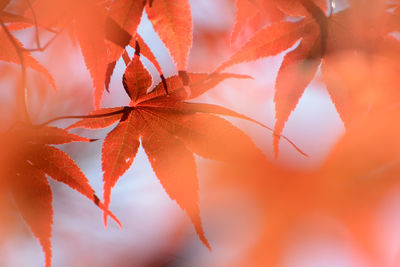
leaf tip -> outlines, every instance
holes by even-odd
[[[104,211],[103,216],[103,220],[105,228],[107,229],[108,225],[108,218],[107,220],[108,216]]]
[[[279,147],[280,135],[275,133],[274,132],[273,140],[273,144],[274,158],[277,159],[279,155]]]
[[[200,229],[196,229],[197,234],[201,242],[206,246],[210,253],[211,251],[212,253],[212,249],[209,242],[206,237],[202,228]]]

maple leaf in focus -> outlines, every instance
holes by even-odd
[[[72,159],[63,151],[50,145],[57,145],[69,143],[77,141],[87,142],[91,140],[69,133],[65,130],[59,128],[46,126],[38,128],[34,126],[28,126],[22,125],[13,128],[1,134],[0,171],[0,183],[2,193],[10,192],[13,197],[17,207],[23,218],[30,228],[32,232],[38,239],[43,249],[45,256],[45,267],[51,267],[51,230],[53,221],[52,192],[47,179],[46,175],[57,181],[64,183],[73,189],[85,196],[92,201],[109,216],[119,223],[115,216],[102,204],[89,184],[88,180],[84,174]]]
[[[130,106],[100,109],[88,114],[93,118],[85,118],[75,123],[68,128],[82,127],[91,129],[104,128],[118,122],[117,126],[106,136],[102,150],[102,163],[104,187],[104,203],[107,208],[110,202],[111,189],[131,165],[136,155],[141,142],[156,175],[170,198],[176,200],[179,206],[188,214],[201,241],[210,249],[210,246],[205,236],[200,217],[198,202],[198,181],[194,153],[206,158],[223,161],[243,162],[243,155],[251,155],[249,161],[260,162],[265,162],[264,156],[253,143],[249,137],[226,120],[211,113],[241,117],[238,113],[213,105],[183,102],[183,100],[195,97],[210,89],[226,78],[249,78],[247,76],[225,73],[209,75],[205,74],[187,73],[191,95],[187,95],[182,79],[179,75],[170,77],[156,86],[151,93],[146,93],[152,84],[151,76],[140,60],[140,55],[136,54],[127,67],[123,79],[123,85],[131,100]]]

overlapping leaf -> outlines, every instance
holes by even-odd
[[[327,1],[323,0],[274,0],[270,2],[276,3],[274,4],[287,15],[292,16],[311,16],[309,15],[315,16],[315,12],[318,12],[318,10],[321,10],[325,12],[327,9]],[[265,2],[269,2],[269,0],[255,0],[258,1]]]
[[[326,55],[332,55],[345,49],[370,50],[378,46],[380,38],[398,29],[392,15],[388,13],[384,13],[374,20],[370,17],[364,18],[365,23],[361,23],[359,17],[355,16],[358,10],[350,9],[340,12],[328,18],[324,14],[325,7],[321,1],[312,2],[308,0],[294,1],[275,1],[282,11],[289,15],[306,16],[306,18],[298,22],[283,22],[275,23],[258,32],[236,53],[219,67],[218,72],[234,64],[258,59],[263,57],[272,56],[282,52],[294,45],[300,38],[301,40],[297,47],[286,55],[278,73],[275,86],[276,90],[274,100],[276,104],[276,119],[274,145],[275,153],[278,153],[279,136],[290,114],[296,106],[305,89],[314,77],[322,58]],[[329,82],[328,90],[338,111],[342,118],[350,116],[345,113],[349,110],[344,108],[347,95],[339,92],[349,89],[337,88],[337,82]],[[363,30],[370,21],[374,22],[379,30],[372,34]],[[335,61],[329,57],[323,61],[323,69],[327,72],[334,69],[328,67],[329,63]],[[333,74],[326,74],[325,82],[334,81],[327,76],[333,77]],[[345,29],[345,25],[351,25],[352,29]],[[350,32],[357,32],[358,34],[349,35]],[[357,18],[358,24],[353,22]],[[303,5],[303,9],[297,7]]]
[[[49,145],[55,145],[68,143],[78,141],[86,142],[91,140],[66,132],[68,131],[53,127],[48,127],[34,128],[31,126],[21,126],[21,128],[14,128],[1,135],[1,144],[2,150],[0,154],[0,163],[1,167],[0,180],[2,186],[2,190],[9,190],[13,196],[21,215],[29,226],[32,232],[39,240],[45,254],[46,267],[51,266],[51,228],[53,220],[52,197],[52,193],[46,175],[57,181],[64,183],[88,198],[98,206],[109,216],[118,221],[99,200],[94,191],[89,184],[87,178],[76,164],[66,153],[59,149]]]
[[[108,42],[108,64],[105,85],[107,90],[108,90],[110,79],[115,67],[117,61],[121,56],[125,48],[131,41],[135,41],[136,32],[142,16],[146,0],[139,1],[121,0],[113,2],[108,13],[108,17],[106,21],[106,38],[112,42]]]
[[[146,9],[149,19],[152,23],[154,28],[169,51],[177,66],[178,70],[186,70],[189,51],[192,45],[192,20],[189,2],[188,0],[159,0],[155,1],[151,1],[146,5]]]
[[[95,90],[94,95],[94,104],[96,108],[99,108],[104,90],[107,66],[108,65],[107,58],[107,48],[105,42],[105,35],[104,28],[106,16],[106,12],[102,6],[96,5],[95,1],[90,1],[85,5],[81,4],[77,10],[75,20],[78,25],[75,30],[85,61],[87,67],[93,80],[93,85]]]
[[[140,22],[146,1],[146,0],[133,1],[127,0],[117,0],[119,1],[114,1],[108,13],[108,17],[113,20],[124,30],[131,36],[135,36],[137,28]],[[114,45],[110,47],[109,63],[110,62],[116,61],[121,55],[125,46],[129,44],[131,38],[130,38],[124,42],[114,42],[119,44],[119,47]],[[117,31],[110,31],[110,33],[114,33]]]
[[[147,93],[147,89],[152,85],[152,76],[148,71],[143,65],[138,54],[135,54],[132,60],[128,66],[123,77],[123,82],[124,88],[130,98],[135,101]]]
[[[269,1],[262,1],[236,0],[236,14],[235,23],[232,31],[231,42],[234,43],[238,38],[241,33],[245,30],[248,25],[255,29],[252,31],[256,32],[260,26],[266,26],[262,24],[269,22],[274,22],[282,20],[284,18],[284,14],[275,6],[273,2]]]
[[[279,136],[282,132],[284,126],[290,114],[295,108],[305,89],[314,77],[320,64],[321,47],[318,39],[319,33],[318,28],[314,23],[312,28],[310,27],[308,35],[304,36],[297,48],[289,53],[285,56],[277,76],[275,86],[276,90],[274,98],[276,115],[275,131],[278,135],[274,135],[274,151],[278,154],[278,148]]]
[[[130,44],[133,48],[137,49],[137,46],[140,47],[140,55],[142,55],[148,59],[155,67],[161,76],[163,74],[161,67],[156,58],[152,52],[150,48],[145,42],[142,37],[138,34],[137,34],[135,39],[132,39]]]
[[[298,101],[309,83],[313,78],[316,72],[320,62],[321,53],[321,40],[319,26],[314,19],[306,18],[298,22],[279,22],[267,27],[259,32],[235,54],[228,60],[221,65],[218,69],[218,72],[234,64],[254,60],[264,57],[276,55],[290,48],[301,38],[300,44],[292,51],[286,55],[282,64],[276,80],[276,90],[274,99],[276,104],[276,115],[277,121],[275,127],[274,144],[275,152],[278,153],[278,143],[283,127],[291,112],[296,106]]]
[[[265,26],[266,23],[275,23],[284,20],[285,15],[292,16],[309,16],[311,9],[317,7],[322,10],[326,11],[326,1],[322,0],[236,0],[236,14],[235,23],[232,32],[232,42],[234,42],[240,33],[246,29],[246,25],[255,29],[252,31],[256,32],[257,28],[261,26]]]

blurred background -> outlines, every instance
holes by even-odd
[[[360,231],[358,236],[354,234],[363,224],[355,224],[362,216],[347,221],[340,219],[318,203],[324,194],[315,175],[324,164],[333,147],[345,131],[319,73],[307,89],[285,127],[283,134],[309,155],[309,159],[302,156],[283,140],[280,145],[280,155],[276,160],[273,155],[271,133],[254,124],[237,119],[226,118],[248,134],[269,160],[271,165],[256,169],[251,166],[234,166],[197,157],[201,216],[206,235],[212,247],[212,253],[199,241],[187,216],[166,194],[152,170],[144,151],[140,148],[133,165],[114,187],[110,209],[122,222],[122,230],[112,221],[105,230],[100,210],[81,195],[61,184],[50,181],[54,193],[53,262],[54,267],[79,266],[119,267],[170,266],[248,266],[327,267],[397,266],[400,231],[400,186],[393,186],[368,214],[371,223],[365,232]],[[59,91],[54,92],[38,73],[29,70],[29,111],[34,121],[39,123],[56,116],[85,114],[93,110],[92,83],[78,46],[66,33],[62,33],[45,52],[33,54],[54,76]],[[217,104],[234,110],[272,127],[275,121],[273,100],[275,79],[284,54],[230,67],[229,72],[252,75],[253,80],[227,80],[194,101]],[[241,43],[231,45],[230,40],[235,17],[235,0],[190,0],[194,29],[193,46],[190,53],[189,72],[211,72],[239,48]],[[0,266],[22,267],[43,266],[43,255],[40,245],[17,214],[12,235],[5,236],[0,249]],[[98,195],[102,195],[101,148],[103,139],[111,128],[93,131],[76,129],[72,132],[87,137],[100,139],[96,142],[61,146],[80,166]],[[2,90],[0,113],[1,127],[6,128],[15,111],[13,89],[18,79],[19,66],[0,62],[0,82]],[[172,60],[145,15],[138,31],[151,48],[167,77],[177,73]],[[111,80],[110,93],[105,93],[101,107],[128,105],[129,101],[121,82],[125,64],[120,59]],[[14,32],[27,48],[34,46],[34,34],[32,29]],[[144,63],[154,77],[154,85],[159,82],[157,72],[145,58]],[[342,202],[331,209],[345,210],[352,205]],[[380,265],[370,258],[373,253],[379,253]],[[73,121],[61,121],[52,125],[65,127]],[[340,10],[346,3],[336,0],[336,8]],[[243,42],[251,36],[250,32],[240,37]],[[359,240],[368,231],[368,241]],[[374,251],[366,244],[375,244]],[[132,57],[133,50],[127,50]],[[346,215],[342,218],[354,218]]]

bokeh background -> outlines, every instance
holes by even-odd
[[[259,188],[263,181],[280,175],[289,183],[293,173],[304,175],[319,169],[335,144],[344,133],[344,127],[318,73],[307,89],[282,132],[311,157],[307,158],[299,154],[286,141],[281,141],[279,158],[273,158],[271,133],[254,124],[236,119],[227,119],[249,135],[270,161],[270,171],[251,169],[247,166],[233,166],[197,157],[201,216],[206,234],[212,247],[212,253],[199,241],[188,218],[175,202],[169,199],[153,172],[141,147],[133,165],[114,187],[110,208],[123,224],[122,230],[112,221],[105,230],[100,210],[82,196],[63,185],[51,182],[54,192],[53,267],[79,266],[119,267],[166,266],[243,266],[255,264],[251,259],[268,252],[271,247],[279,246],[279,267],[348,267],[375,266],[368,259],[368,255],[358,246],[346,225],[328,214],[320,212],[311,212],[295,223],[283,237],[284,243],[261,246],[260,240],[275,240],[264,236],[270,214],[264,210],[270,199],[264,198],[272,189]],[[58,92],[54,92],[38,73],[29,70],[29,110],[35,122],[42,122],[54,116],[86,114],[93,109],[92,84],[78,46],[65,32],[43,53],[36,53],[35,57],[55,76]],[[253,80],[231,80],[225,81],[194,101],[218,104],[232,109],[270,126],[274,126],[274,82],[284,54],[229,68],[229,72],[252,75]],[[234,22],[235,6],[233,0],[190,0],[194,23],[194,40],[189,63],[189,72],[211,72],[239,48],[240,44],[230,44],[230,36]],[[400,187],[393,187],[373,212],[373,227],[369,230],[388,266],[395,266],[400,240]],[[40,245],[17,215],[11,235],[5,236],[0,248],[0,266],[23,267],[42,266],[44,261]],[[61,146],[80,166],[98,195],[102,195],[101,144],[109,129],[95,131],[73,130],[79,135],[100,139],[96,142]],[[2,90],[0,116],[4,130],[15,112],[13,89],[18,79],[19,66],[0,63],[0,82]],[[145,15],[138,31],[152,49],[167,76],[176,74],[176,70],[167,50],[159,39]],[[121,81],[125,66],[121,59],[111,80],[110,93],[106,93],[102,103],[103,107],[126,105],[130,102]],[[34,46],[33,30],[23,30],[15,33],[27,47]],[[272,198],[284,209],[303,198],[301,184],[291,203],[280,197]],[[154,77],[159,76],[153,67],[145,58],[144,62]],[[65,127],[74,121],[60,121],[53,125]],[[340,9],[346,4],[336,0],[336,8]],[[241,37],[244,42],[252,35],[244,33]],[[44,39],[51,37],[42,32]],[[127,50],[132,57],[133,50]],[[155,78],[154,84],[160,82]]]

